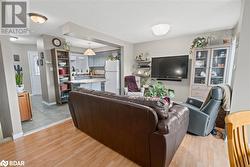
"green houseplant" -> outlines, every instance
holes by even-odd
[[[145,94],[146,97],[157,97],[162,99],[166,97],[169,97],[170,99],[174,98],[175,95],[174,90],[170,89],[167,89],[165,85],[161,82],[156,82],[156,83],[150,86],[148,90]]]
[[[20,93],[24,91],[23,76],[22,67],[19,65],[15,65],[14,68],[16,72],[15,76],[16,84],[16,89],[18,93]]]
[[[194,39],[191,46],[190,51],[191,54],[193,52],[191,51],[195,48],[203,48],[207,46],[208,44],[208,39],[204,37],[198,37]]]

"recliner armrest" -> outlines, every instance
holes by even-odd
[[[198,108],[202,108],[201,107],[203,103],[204,102],[200,100],[195,98],[190,97],[189,96],[186,102],[186,103],[194,106]]]
[[[206,134],[206,129],[208,125],[210,117],[205,113],[199,110],[194,109],[190,108],[189,107],[190,111],[189,120],[189,124],[188,131],[194,134],[199,135],[205,136]]]

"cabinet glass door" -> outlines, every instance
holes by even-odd
[[[195,52],[195,57],[194,74],[194,84],[207,84],[208,72],[208,63],[209,65],[208,61],[209,51],[207,50],[200,50]]]
[[[212,52],[211,66],[210,71],[210,76],[209,83],[210,85],[214,85],[221,84],[225,82],[225,74],[227,62],[228,53],[228,49],[226,48],[220,48],[216,49],[213,49]]]

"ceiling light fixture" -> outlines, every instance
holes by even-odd
[[[154,35],[158,36],[162,36],[166,34],[167,34],[170,29],[170,25],[168,24],[156,24],[158,25],[154,25],[152,28],[152,31]]]
[[[9,39],[11,42],[17,41],[18,39],[18,37],[11,36]]]
[[[46,22],[48,19],[48,18],[40,14],[34,13],[30,13],[28,14],[32,21],[36,23],[42,24]]]
[[[92,56],[96,55],[96,54],[92,48],[91,50],[90,44],[89,42],[89,47],[84,53],[85,56]]]

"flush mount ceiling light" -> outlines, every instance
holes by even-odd
[[[30,13],[28,14],[32,21],[36,23],[42,24],[46,22],[48,19],[48,18],[40,14],[34,13]]]
[[[84,53],[85,56],[93,56],[97,54],[92,50],[94,49],[91,49],[90,44],[89,42],[89,47]]]
[[[152,31],[154,35],[159,36],[161,36],[167,34],[170,29],[170,25],[168,24],[156,24],[158,25],[154,25],[152,28]]]
[[[13,42],[18,40],[18,37],[17,37],[12,36],[8,39]]]

